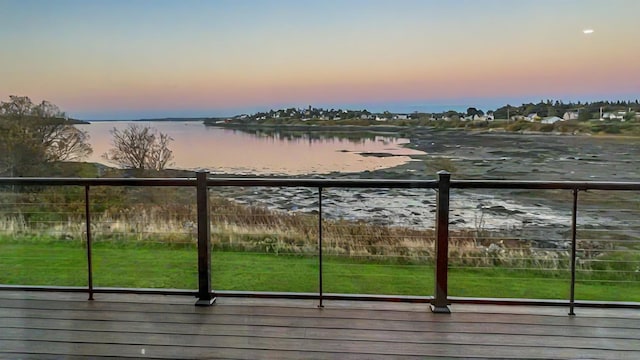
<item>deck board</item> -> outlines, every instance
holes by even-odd
[[[84,294],[0,291],[0,358],[84,358],[117,357],[144,358],[311,359],[415,359],[428,357],[479,358],[601,358],[640,359],[640,314],[622,309],[579,309],[576,317],[566,316],[566,309],[518,306],[454,305],[452,315],[432,314],[424,304],[400,304],[326,301],[324,309],[318,309],[315,302],[296,300],[220,298],[215,306],[202,308],[193,306],[193,298],[181,296],[99,295],[95,301],[87,301]]]

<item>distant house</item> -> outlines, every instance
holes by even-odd
[[[387,121],[388,119],[386,117],[376,116],[375,119],[377,121]]]
[[[405,120],[409,119],[409,115],[405,114],[397,114],[393,116],[394,121],[395,120]]]
[[[562,118],[564,119],[562,120],[577,120],[579,116],[579,114],[578,112],[568,111],[566,112],[565,112]]]
[[[477,114],[473,116],[473,120],[476,121],[492,121],[494,120],[494,116],[493,114],[483,115],[479,115]]]
[[[541,120],[541,123],[544,124],[554,124],[554,123],[559,121],[563,121],[563,119],[559,117],[555,116],[550,116],[552,117],[546,117]]]
[[[369,114],[363,114],[359,117],[363,120],[370,120],[376,118],[373,115]]]
[[[619,112],[606,112],[602,114],[602,118],[606,120],[624,120],[624,116],[626,115],[626,112],[622,111],[617,111]]]
[[[525,118],[526,121],[532,122],[540,119],[540,115],[539,117],[537,113],[529,113]]]

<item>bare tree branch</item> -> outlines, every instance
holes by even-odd
[[[170,165],[173,158],[173,153],[169,148],[169,144],[173,139],[166,134],[159,132],[154,128],[140,126],[136,124],[132,124],[123,130],[119,130],[115,128],[111,129],[113,147],[106,153],[101,156],[105,159],[115,163],[124,168],[143,170],[151,169],[156,170],[161,170]]]

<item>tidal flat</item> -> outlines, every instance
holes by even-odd
[[[434,179],[438,170],[446,170],[452,173],[452,179],[565,181],[638,181],[640,177],[640,139],[635,138],[558,135],[545,135],[481,132],[418,130],[414,129],[397,135],[411,140],[404,146],[425,153],[418,155],[410,155],[411,160],[397,167],[356,173],[311,174],[312,177],[337,178]],[[546,248],[565,248],[569,247],[571,215],[571,192],[558,190],[526,190],[510,189],[490,190],[472,189],[462,190],[452,189],[450,221],[452,228],[491,232],[495,236],[524,238]],[[435,191],[427,189],[325,189],[323,203],[326,218],[373,222],[377,224],[418,228],[433,228],[435,223]],[[579,194],[578,230],[590,238],[604,236],[610,239],[618,234],[626,238],[638,239],[640,235],[636,222],[639,196],[636,192],[591,191]],[[240,203],[265,206],[279,211],[312,212],[317,211],[317,195],[315,190],[299,188],[237,188],[228,190],[227,195]],[[395,156],[391,154],[365,154],[365,156]]]

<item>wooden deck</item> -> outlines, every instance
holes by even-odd
[[[576,317],[568,317],[566,308],[544,307],[454,305],[452,314],[432,314],[425,305],[369,302],[347,302],[327,301],[323,310],[311,301],[222,298],[212,307],[194,307],[194,298],[180,296],[97,294],[95,301],[86,301],[86,294],[39,292],[0,291],[0,359],[84,359],[106,357],[126,358],[219,359],[398,359],[451,358],[501,358],[640,359],[640,312],[632,310],[576,308]]]

